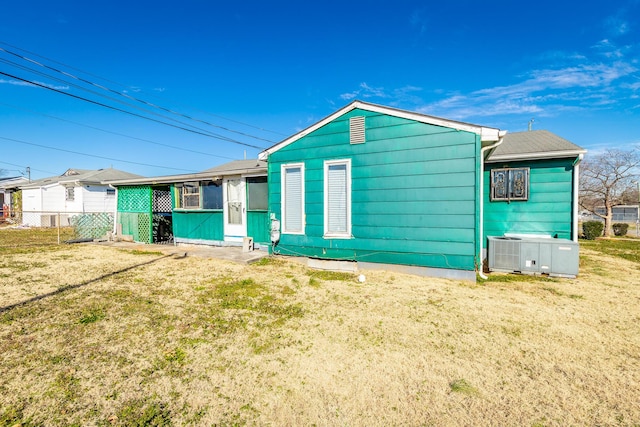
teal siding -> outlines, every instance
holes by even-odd
[[[175,189],[172,185],[173,223],[173,229],[174,237],[178,239],[186,239],[216,241],[224,241],[224,219],[222,210],[175,210]],[[270,241],[270,226],[269,215],[267,211],[255,211],[247,211],[247,232],[248,236],[253,237],[254,241],[258,243],[268,244]]]
[[[224,239],[223,226],[223,214],[221,210],[217,211],[181,211],[173,210],[173,230],[175,238],[221,241]]]
[[[152,222],[152,194],[153,190],[151,186],[145,185],[141,186],[124,186],[118,187],[117,214],[117,223],[121,225],[121,230],[123,235],[129,235],[133,237],[134,241],[148,243],[152,243],[153,239]]]
[[[275,251],[284,254],[441,268],[475,270],[477,245],[476,227],[478,204],[476,199],[478,178],[477,170],[480,142],[479,135],[361,110],[353,110],[291,144],[271,154],[269,158],[269,204],[271,212],[281,219],[281,164],[305,162],[305,235],[282,234]],[[351,159],[352,239],[324,239],[324,160]],[[349,120],[350,116],[366,116],[366,143],[353,145],[349,143]]]
[[[221,211],[173,211],[173,230],[175,238],[221,241],[224,241],[224,223],[223,212]],[[258,243],[269,243],[270,240],[268,215],[266,211],[249,211],[247,214],[247,226],[248,236],[253,237],[254,241]]]
[[[269,216],[267,211],[247,211],[247,234],[254,239],[254,242],[267,244],[270,243],[270,225]]]
[[[486,246],[486,236],[499,236],[506,233],[546,234],[568,239],[572,239],[573,189],[573,159],[559,159],[555,160],[487,164],[485,168],[484,181],[484,236],[483,241]],[[491,169],[504,167],[530,167],[529,201],[490,201],[490,173]]]

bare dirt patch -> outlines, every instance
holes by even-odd
[[[637,425],[640,421],[640,335],[637,328],[640,317],[639,263],[594,246],[583,245],[580,276],[574,280],[495,275],[487,282],[476,284],[378,271],[367,272],[366,283],[359,283],[354,275],[313,272],[302,265],[277,258],[247,266],[211,259],[181,257],[95,246],[63,246],[56,250],[2,253],[0,265],[0,424],[43,425],[265,425]]]

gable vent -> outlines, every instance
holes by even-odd
[[[350,141],[351,144],[365,143],[365,116],[354,116],[349,119]]]

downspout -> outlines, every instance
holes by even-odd
[[[484,238],[484,187],[484,153],[489,150],[497,147],[503,143],[504,137],[506,135],[506,131],[500,131],[498,134],[498,140],[492,144],[481,148],[480,157],[480,173],[479,198],[480,204],[479,211],[479,249],[478,253],[482,259],[482,253]],[[484,280],[489,278],[483,274],[482,261],[481,258],[478,269],[478,275]]]
[[[573,203],[572,236],[572,240],[577,243],[578,240],[578,220],[579,198],[579,169],[580,163],[583,159],[584,155],[580,153],[577,158],[573,163],[574,171],[573,194],[574,198]]]

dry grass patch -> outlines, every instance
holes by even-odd
[[[377,271],[367,272],[367,283],[359,283],[353,274],[317,272],[282,258],[268,258],[250,267],[212,259],[167,257],[151,251],[134,252],[82,244],[38,253],[5,253],[0,260],[0,292],[3,300],[0,317],[0,425],[315,425],[638,425],[640,393],[640,359],[638,262],[612,254],[611,248],[596,246],[582,247],[583,264],[578,280],[492,275],[489,281],[472,286],[467,283]]]

